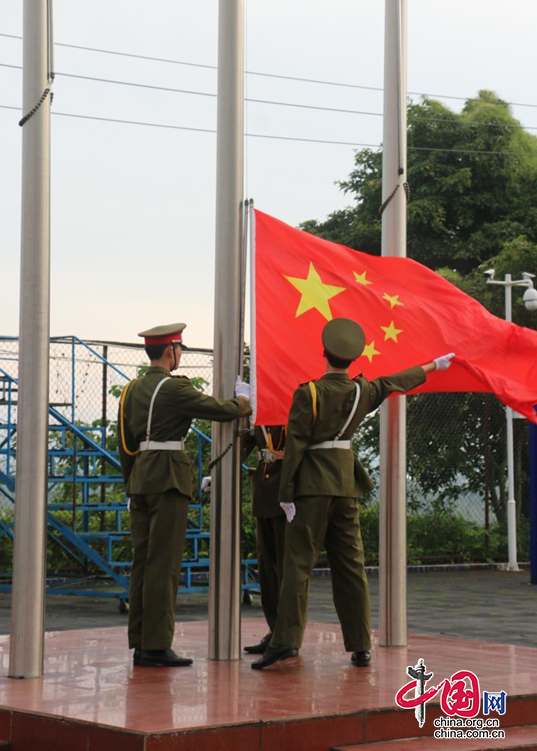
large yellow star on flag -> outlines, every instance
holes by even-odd
[[[366,271],[362,272],[362,274],[358,274],[357,272],[353,271],[354,276],[357,283],[364,285],[370,285],[373,283],[367,279],[366,276]]]
[[[397,344],[398,342],[397,337],[403,330],[396,329],[393,319],[388,327],[381,326],[380,328],[385,332],[384,342],[389,339],[393,339]]]
[[[307,278],[305,279],[284,276],[301,294],[301,298],[295,316],[295,318],[312,309],[317,309],[328,321],[333,318],[328,301],[335,296],[347,288],[339,287],[323,283],[319,274],[311,261]]]
[[[370,343],[365,346],[361,356],[366,356],[371,364],[374,356],[382,354],[375,349],[375,344],[374,340]]]
[[[396,305],[403,306],[404,306],[404,303],[400,302],[399,299],[399,295],[391,296],[386,293],[383,295],[383,299],[386,299],[390,304],[392,310]]]

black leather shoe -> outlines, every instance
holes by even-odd
[[[269,644],[264,653],[262,658],[252,663],[252,669],[261,670],[281,660],[289,659],[298,656],[298,649],[290,646],[273,646]]]
[[[135,665],[139,665],[139,662],[141,654],[141,650],[140,648],[136,648],[134,649],[133,660],[133,664]]]
[[[245,646],[244,651],[249,654],[259,654],[261,655],[265,653],[266,649],[270,643],[271,638],[272,634],[269,633],[257,644],[250,646]]]
[[[179,657],[172,649],[164,650],[145,650],[141,649],[138,661],[134,662],[137,666],[148,667],[179,667],[192,665],[192,659]]]
[[[352,653],[351,660],[354,665],[358,667],[369,667],[370,663],[371,656],[369,651],[356,651]]]

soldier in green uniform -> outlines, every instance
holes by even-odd
[[[286,426],[256,426],[253,431],[247,430],[242,433],[243,455],[245,459],[255,448],[258,453],[259,462],[251,478],[251,490],[252,514],[256,519],[258,567],[263,611],[269,628],[269,633],[257,644],[245,647],[244,651],[250,654],[263,654],[270,641],[276,620],[280,590],[283,574],[284,541],[286,521],[285,513],[279,504],[279,489],[286,434]]]
[[[417,366],[387,377],[379,377],[370,382],[362,376],[351,380],[348,374],[349,365],[363,352],[365,337],[362,327],[350,319],[334,319],[324,327],[322,338],[327,366],[325,375],[318,381],[304,384],[295,391],[289,417],[287,440],[280,485],[280,502],[289,522],[285,535],[284,571],[277,618],[271,640],[262,658],[252,664],[253,669],[262,669],[278,661],[296,656],[302,642],[306,623],[310,576],[319,554],[325,545],[331,567],[334,603],[342,629],[346,651],[351,652],[353,665],[366,668],[370,662],[369,595],[359,521],[357,498],[373,488],[373,484],[352,450],[351,437],[366,415],[378,407],[391,393],[404,393],[422,384],[431,370],[449,368],[452,353],[422,366]]]
[[[238,381],[236,388],[237,399],[219,400],[204,394],[194,388],[187,377],[171,375],[179,365],[183,345],[181,336],[186,324],[177,323],[141,332],[151,364],[144,375],[127,384],[121,396],[119,411],[119,453],[127,494],[130,498],[131,534],[134,554],[130,580],[128,637],[130,648],[134,648],[134,665],[176,667],[192,664],[192,660],[179,657],[171,648],[175,628],[174,613],[187,524],[188,505],[192,494],[190,461],[184,450],[184,439],[194,418],[203,418],[215,421],[229,421],[251,413],[248,384]]]

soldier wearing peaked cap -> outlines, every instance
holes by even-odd
[[[343,633],[345,648],[355,666],[366,667],[370,664],[370,629],[369,596],[360,528],[357,498],[373,488],[373,484],[351,448],[352,435],[368,413],[374,410],[392,393],[404,393],[422,384],[431,370],[448,368],[453,354],[441,357],[423,366],[413,367],[391,376],[368,380],[362,376],[351,380],[348,374],[349,365],[363,352],[366,338],[361,327],[350,319],[334,319],[325,326],[322,335],[327,370],[321,379],[304,384],[295,391],[289,417],[285,456],[283,461],[279,498],[288,520],[285,536],[284,569],[276,622],[271,640],[262,658],[252,664],[253,669],[263,669],[276,662],[296,656],[302,643],[306,622],[310,576],[321,549],[326,548],[331,567],[334,602]]]
[[[194,418],[203,418],[215,421],[229,421],[251,413],[248,384],[238,382],[236,387],[237,399],[218,400],[197,390],[186,376],[172,376],[172,372],[178,368],[183,347],[182,334],[186,324],[176,323],[141,332],[151,364],[144,375],[127,384],[122,393],[119,410],[119,450],[122,470],[131,511],[131,535],[134,554],[130,580],[128,637],[130,648],[134,648],[134,665],[174,667],[192,664],[191,660],[180,657],[171,649],[175,626],[174,613],[187,524],[188,505],[192,494],[190,461],[184,450],[184,439]]]

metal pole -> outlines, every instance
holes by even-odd
[[[513,426],[513,410],[506,405],[507,459],[508,491],[507,512],[508,536],[508,571],[518,571],[517,554],[516,508],[514,485],[514,449]],[[505,274],[505,318],[507,322],[512,322],[512,279],[511,274]]]
[[[22,201],[19,376],[15,520],[10,656],[9,677],[25,678],[43,675],[44,643],[44,601],[46,566],[46,483],[48,435],[50,274],[49,269],[50,239],[50,98],[46,96],[41,105],[23,126],[22,143]],[[23,0],[23,114],[29,113],[38,103],[49,84],[50,65],[48,37],[51,30],[47,0]]]
[[[516,502],[515,498],[513,422],[513,410],[506,406],[506,431],[507,453],[508,492],[507,511],[508,541],[508,560],[507,571],[519,571],[517,560]],[[494,279],[494,268],[485,272],[487,276],[487,284],[503,286],[505,290],[505,320],[512,323],[512,286],[526,287],[524,301],[528,309],[533,310],[532,298],[527,298],[528,291],[533,290],[532,278],[536,275],[524,272],[521,280],[512,280],[511,274],[505,274],[504,281],[498,281]]]
[[[243,197],[243,80],[244,76],[243,47],[243,0],[220,0],[219,13],[216,227],[215,312],[214,343],[214,392],[217,397],[228,398],[232,395],[239,362],[241,321],[241,204]],[[213,459],[221,454],[230,444],[233,448],[214,466],[211,499],[211,534],[209,608],[209,658],[216,660],[237,660],[240,654],[240,453],[235,423],[213,423]]]
[[[108,433],[107,428],[107,408],[108,386],[107,380],[108,362],[108,346],[104,344],[102,352],[103,362],[102,387],[102,409],[101,424],[103,429],[102,436],[102,444],[106,449],[106,438]],[[100,501],[103,506],[106,500],[106,484],[102,481],[100,492]],[[105,528],[105,511],[100,511],[100,528],[103,532]],[[106,475],[106,460],[104,456],[101,459],[101,475]]]
[[[406,402],[404,397],[394,397],[381,407],[380,438],[380,570],[379,579],[380,595],[379,606],[380,646],[405,646],[407,641],[406,596]],[[382,197],[385,202],[394,189],[399,186],[382,213],[382,256],[406,256],[406,195],[403,188],[406,166],[406,0],[386,0],[385,9],[384,131],[383,136],[383,176]]]
[[[240,310],[240,335],[239,339],[240,343],[239,350],[238,373],[242,380],[244,376],[244,362],[245,340],[245,315],[246,293],[246,275],[248,251],[248,241],[250,214],[250,202],[247,198],[242,205],[241,213],[242,225],[241,248],[241,264],[240,271],[241,287]]]
[[[530,478],[530,573],[532,585],[537,585],[537,426],[530,423],[529,430]]]

